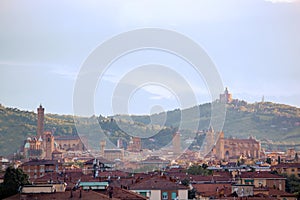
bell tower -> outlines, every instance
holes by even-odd
[[[38,117],[37,122],[37,137],[38,139],[43,136],[44,128],[44,109],[41,104],[37,109],[37,113]]]
[[[45,137],[44,135],[45,141],[44,139],[45,147],[45,159],[51,160],[52,158],[52,153],[54,150],[54,137],[51,132],[46,132],[44,133]]]

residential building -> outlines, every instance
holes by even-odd
[[[20,167],[24,172],[25,173],[29,176],[30,180],[45,176],[45,175],[49,173],[58,172],[63,170],[62,166],[63,165],[56,160],[32,160],[22,164]]]
[[[145,178],[129,186],[131,191],[137,192],[138,193],[144,196],[149,197],[150,200],[173,200],[177,198],[178,199],[188,199],[188,187],[181,185],[172,181],[165,176],[153,176],[155,177]]]
[[[299,178],[300,178],[300,163],[280,163],[280,164],[273,166],[271,166],[272,171],[276,171],[280,174],[286,174],[290,176],[290,175],[294,175]]]
[[[267,187],[268,188],[272,188],[285,191],[285,180],[287,179],[277,174],[273,174],[268,172],[243,172],[240,176],[240,184],[247,185],[254,185],[254,187],[259,188]]]

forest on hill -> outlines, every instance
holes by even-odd
[[[300,109],[292,106],[270,102],[248,103],[244,101],[237,100],[226,105],[226,116],[223,128],[226,137],[246,138],[252,135],[261,141],[265,149],[282,149],[290,147],[300,148]],[[99,129],[99,125],[107,137],[115,144],[119,137],[129,142],[131,134],[145,136],[152,135],[141,140],[145,148],[154,149],[164,145],[178,129],[181,123],[187,124],[199,122],[198,130],[204,130],[209,128],[211,116],[212,103],[207,103],[184,110],[177,109],[163,113],[155,114],[151,116],[146,115],[138,116],[134,115],[130,116],[111,116],[105,117],[101,116],[92,116],[89,118],[85,118],[76,126],[82,126],[91,135],[97,136]],[[16,108],[10,108],[0,105],[0,143],[1,155],[8,155],[18,151],[27,137],[36,135],[37,114],[33,112],[23,111]],[[78,134],[72,115],[66,115],[50,114],[46,113],[45,118],[45,130],[50,130],[54,132],[54,136],[70,135],[74,135]],[[182,115],[186,115],[190,112],[194,113],[195,110],[200,110],[199,115],[195,117],[186,117],[182,120]],[[181,130],[182,134],[189,133],[196,130]],[[97,125],[90,123],[91,119],[96,119],[98,123]],[[199,145],[204,138],[196,138]],[[166,119],[162,125],[160,119]],[[95,145],[99,145],[99,141],[95,140]]]

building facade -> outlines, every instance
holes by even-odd
[[[226,138],[224,136],[224,132],[222,132],[214,133],[214,131],[211,127],[207,133],[207,140],[214,140],[209,143],[213,144],[211,150],[207,155],[206,157],[213,157],[217,159],[225,159],[223,160],[236,159],[242,157],[249,158],[253,158],[257,159],[260,158],[261,150],[261,145],[259,141],[252,137],[247,138],[249,139]],[[213,135],[214,137],[211,136]]]

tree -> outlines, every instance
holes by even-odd
[[[194,165],[190,166],[187,170],[188,174],[197,175],[211,175],[212,173],[212,171],[207,169],[205,169],[200,165]]]
[[[190,190],[188,190],[188,199],[192,199],[196,198],[196,192],[197,192],[195,188],[194,188]]]
[[[29,184],[28,175],[23,172],[22,169],[15,169],[15,168],[11,166],[6,169],[4,177],[4,180],[0,187],[0,199],[8,197],[13,195],[17,193],[20,187],[26,184]]]
[[[181,183],[181,184],[185,186],[189,186],[190,182],[191,181],[187,178],[186,178],[182,180]]]
[[[272,161],[271,158],[267,158],[266,161],[266,163],[271,164]]]
[[[286,191],[291,193],[295,193],[300,191],[300,179],[298,178],[294,175],[289,175],[291,176],[284,176],[287,178],[286,181]]]

